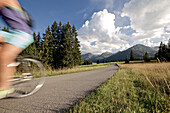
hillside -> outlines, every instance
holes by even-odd
[[[136,45],[126,50],[118,52],[119,53],[113,54],[111,53],[107,54],[105,53],[104,55],[104,53],[100,55],[94,55],[90,53],[86,54],[82,56],[83,59],[88,60],[95,62],[96,62],[97,59],[101,60],[101,62],[104,61],[121,60],[124,60],[126,57],[127,54],[130,59],[130,53],[132,49],[135,57],[136,58],[141,58],[139,59],[143,58],[144,53],[147,52],[148,52],[148,53],[150,57],[154,57],[154,56],[157,51],[156,49],[146,46],[145,46],[141,44],[140,44]]]
[[[90,53],[88,53],[83,55],[82,54],[82,58],[85,60],[89,60],[94,58],[98,55],[94,55]]]
[[[139,44],[137,45],[136,45],[128,49],[117,53],[103,60],[109,61],[114,60],[124,60],[126,57],[127,54],[130,59],[130,55],[131,49],[133,51],[135,58],[143,58],[144,53],[147,52],[148,52],[148,53],[150,57],[154,57],[154,56],[157,51],[154,49],[150,47]]]
[[[94,55],[90,53],[89,53],[82,55],[82,58],[85,60],[89,60],[95,62],[98,60],[101,60],[109,57],[113,54],[109,52],[104,52],[106,53],[102,53],[101,55]]]

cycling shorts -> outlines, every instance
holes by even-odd
[[[27,23],[26,17],[25,16],[23,10],[17,9],[10,6],[6,6],[8,7],[4,7],[0,9],[0,14],[5,22],[6,22],[8,26],[9,25],[10,28],[13,28],[8,32],[4,31],[0,31],[0,36],[2,36],[6,41],[4,42],[11,44],[20,48],[24,49],[29,45],[32,43],[33,43],[33,36],[31,34],[31,30],[28,24]]]
[[[1,35],[4,39],[5,37],[5,42],[13,45],[20,48],[24,49],[28,47],[31,43],[33,43],[34,40],[32,35],[22,31],[18,30],[10,30],[10,32],[2,31],[0,31],[0,37]]]

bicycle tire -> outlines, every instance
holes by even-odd
[[[44,67],[40,61],[30,58],[24,58],[20,59],[17,63],[16,61],[17,66],[16,68],[16,72],[12,80],[11,79],[14,88],[15,90],[15,92],[10,96],[15,97],[24,97],[29,96],[35,93],[44,85],[45,79],[45,74],[44,69],[45,71]]]

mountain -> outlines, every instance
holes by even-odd
[[[145,52],[149,52],[148,53],[150,57],[154,57],[155,53],[157,52],[157,48],[152,48],[147,46],[141,45],[143,44],[139,44],[137,45],[136,45],[126,50],[122,51],[120,51],[114,54],[112,53],[107,52],[103,53],[100,55],[94,55],[90,53],[89,53],[82,55],[82,58],[85,60],[89,60],[93,62],[95,62],[99,59],[101,62],[105,61],[120,60],[125,60],[125,59],[128,54],[129,59],[130,57],[130,53],[132,49],[135,57],[135,58],[139,58],[142,59]]]
[[[104,52],[106,53],[101,53],[103,54],[97,56],[92,60],[94,61],[101,60],[109,57],[114,54],[109,52],[108,52]]]
[[[137,58],[142,59],[144,54],[147,52],[148,53],[150,57],[154,57],[155,53],[157,52],[156,49],[150,48],[152,47],[145,46],[141,44],[137,44],[139,45],[136,45],[128,49],[117,53],[105,59],[102,59],[107,61],[118,60],[125,60],[125,59],[128,54],[128,58],[130,58],[130,54],[131,50],[133,51],[135,58]]]
[[[94,55],[90,53],[88,53],[83,55],[82,54],[82,58],[85,60],[89,60],[94,58],[98,55]]]
[[[102,53],[101,55],[94,55],[90,53],[89,53],[82,55],[82,58],[85,60],[89,60],[95,62],[97,62],[97,60],[101,60],[109,57],[114,54],[109,52],[104,52],[106,53]]]
[[[159,46],[152,47],[154,50],[158,51],[159,50]]]

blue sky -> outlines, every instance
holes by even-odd
[[[76,28],[80,28],[83,23],[84,23],[83,15],[82,11],[83,13],[84,9],[86,9],[89,4],[88,0],[51,0],[37,0],[33,1],[29,0],[19,0],[20,4],[28,10],[28,11],[31,15],[35,21],[35,26],[34,30],[37,31],[44,31],[47,27],[47,26],[52,24],[56,19],[57,22],[61,22],[64,23],[68,21],[72,24],[75,24],[76,26]]]
[[[44,32],[48,25],[50,25],[56,20],[57,22],[62,21],[60,22],[64,23],[68,21],[72,24],[74,24],[78,30],[84,24],[86,20],[90,19],[93,13],[96,12],[100,11],[106,8],[109,10],[107,11],[115,12],[115,11],[119,12],[122,10],[124,3],[130,1],[128,0],[120,0],[114,4],[113,3],[113,7],[108,7],[104,5],[106,3],[99,0],[97,1],[100,1],[96,3],[97,0],[73,0],[37,0],[33,1],[29,0],[18,0],[23,7],[29,12],[35,21],[35,24],[34,31],[39,32]],[[128,24],[130,22],[122,22],[124,21],[121,17],[122,21],[118,21],[120,18],[119,14],[118,16],[117,14],[116,19],[117,21],[116,26],[124,26],[124,24]]]
[[[55,21],[64,23],[69,21],[71,25],[75,25],[78,31],[78,38],[80,41],[82,54],[90,52],[96,54],[100,54],[104,52],[110,52],[115,53],[115,52],[124,50],[134,45],[138,44],[142,44],[153,47],[159,45],[161,41],[167,43],[170,36],[170,10],[169,3],[170,5],[170,0],[33,0],[18,0],[21,4],[32,16],[35,22],[35,26],[33,31],[38,32],[44,33],[45,29]]]

